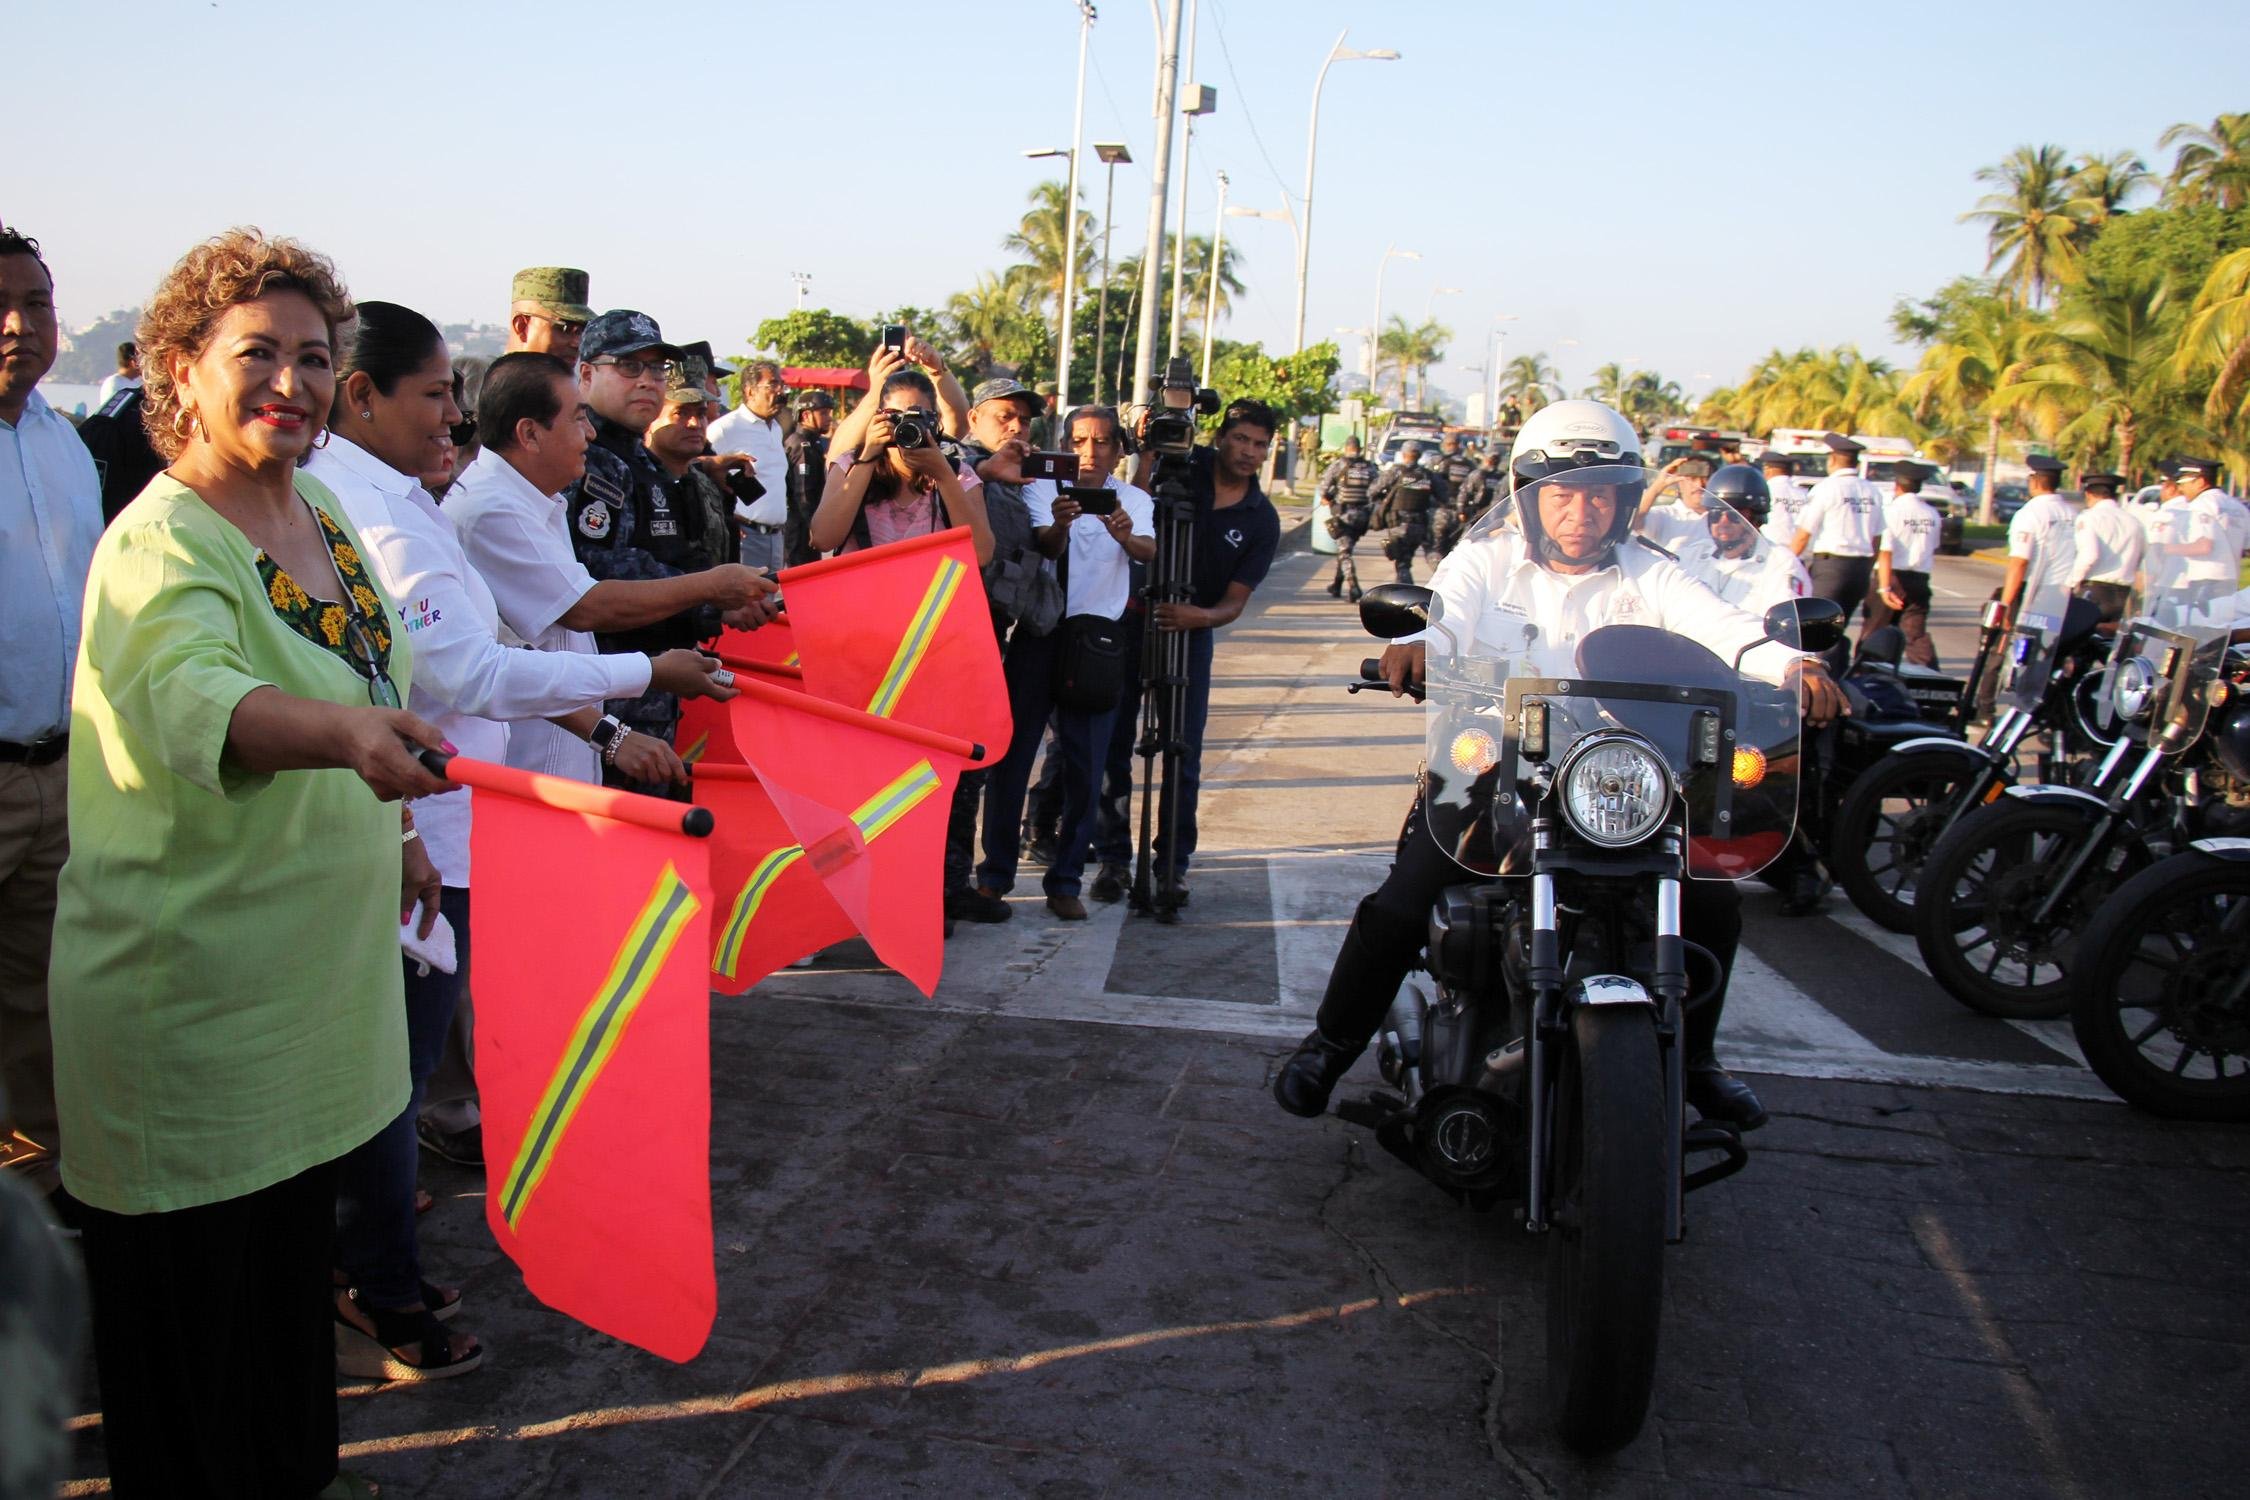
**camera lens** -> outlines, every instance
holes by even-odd
[[[928,444],[928,432],[919,419],[911,416],[898,418],[894,423],[893,436],[894,445],[902,449],[917,449]]]

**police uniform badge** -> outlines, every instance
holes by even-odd
[[[580,509],[576,523],[578,531],[589,540],[602,540],[609,535],[612,524],[612,514],[609,506],[601,500],[590,500]]]

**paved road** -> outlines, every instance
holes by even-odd
[[[2165,1126],[2104,1099],[2058,1034],[1975,1018],[1936,992],[1897,944],[1840,914],[1790,923],[1755,895],[1726,1045],[1776,1110],[1746,1172],[1691,1202],[1691,1239],[1668,1258],[1665,1351],[1653,1418],[1637,1443],[1603,1466],[1579,1464],[1544,1437],[1540,1249],[1503,1217],[1464,1214],[1339,1121],[1292,1121],[1266,1095],[1274,1063],[1305,1029],[1352,902],[1380,876],[1420,744],[1418,713],[1339,691],[1366,646],[1306,553],[1291,553],[1221,650],[1207,772],[1205,845],[1188,922],[1165,930],[1111,908],[1066,926],[1025,895],[1006,925],[961,929],[934,1005],[848,947],[713,1010],[713,1195],[721,1306],[710,1348],[683,1367],[623,1347],[538,1307],[484,1232],[479,1178],[432,1167],[441,1204],[424,1224],[432,1274],[464,1281],[488,1367],[458,1382],[355,1391],[344,1405],[348,1460],[399,1496],[986,1495],[2082,1496],[2239,1494],[2250,1460],[2250,1270],[2250,1132]],[[99,1490],[98,1420],[87,1422],[76,1493]],[[618,1212],[631,1212],[632,1142],[618,1141]],[[1966,612],[1978,576],[1944,569]]]

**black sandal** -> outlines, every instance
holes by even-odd
[[[421,1301],[434,1317],[441,1321],[450,1321],[459,1313],[463,1300],[463,1292],[458,1289],[447,1290],[425,1280],[418,1281]],[[331,1282],[337,1292],[346,1292],[352,1290],[348,1274],[340,1269],[333,1269]]]
[[[430,1310],[404,1311],[375,1308],[365,1303],[355,1288],[344,1293],[353,1307],[375,1325],[373,1335],[348,1318],[340,1306],[334,1313],[338,1373],[356,1378],[409,1382],[447,1378],[468,1373],[481,1366],[483,1351],[479,1346],[456,1358],[452,1352],[451,1336],[437,1314]],[[411,1363],[400,1356],[407,1352],[419,1353],[421,1363]]]

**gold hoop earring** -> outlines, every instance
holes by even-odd
[[[197,421],[193,413],[184,408],[176,411],[169,424],[170,429],[177,440],[184,444],[192,440],[195,435]]]

